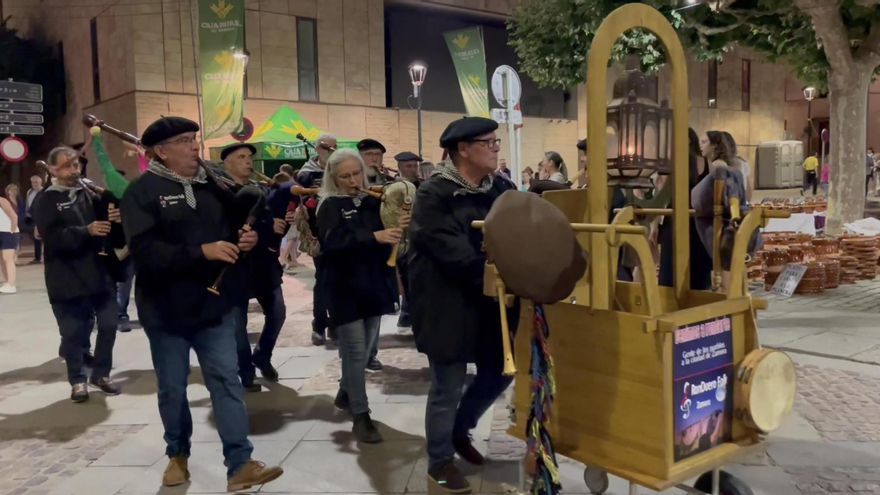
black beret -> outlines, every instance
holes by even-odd
[[[587,149],[587,143],[586,139],[582,139],[577,142],[577,149],[581,150],[582,151],[586,151]]]
[[[408,151],[398,153],[398,154],[394,156],[394,159],[399,162],[408,161],[422,161],[422,158],[416,154]]]
[[[464,141],[492,132],[498,128],[498,123],[491,119],[480,117],[465,117],[449,124],[440,137],[440,146],[445,149],[453,149],[459,142]]]
[[[248,143],[234,143],[229,145],[222,149],[220,156],[221,160],[225,160],[228,155],[237,150],[243,148],[248,148],[254,156],[257,152],[256,148],[252,145]]]
[[[362,140],[358,142],[356,146],[359,151],[363,151],[375,149],[379,149],[382,153],[386,153],[386,148],[377,140],[367,138]]]
[[[197,123],[188,119],[180,117],[165,117],[163,116],[148,126],[145,130],[141,138],[142,145],[146,147],[151,147],[156,145],[163,141],[188,132],[198,132],[200,128]]]

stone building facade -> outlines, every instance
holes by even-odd
[[[385,164],[393,164],[392,154],[417,148],[416,112],[407,108],[388,108],[386,8],[403,5],[424,9],[425,13],[441,12],[500,22],[524,0],[246,0],[246,42],[249,53],[245,115],[258,126],[282,104],[288,104],[318,127],[346,138],[372,137],[385,143],[389,152]],[[162,115],[180,115],[198,119],[196,76],[198,40],[192,39],[197,0],[2,0],[3,14],[13,16],[12,25],[27,34],[38,29],[52,42],[62,42],[67,75],[68,111],[54,137],[59,142],[82,142],[87,131],[79,121],[84,113],[92,113],[120,128],[139,135],[150,122]],[[715,69],[706,63],[689,62],[691,125],[699,131],[722,128],[732,133],[750,161],[759,142],[782,138],[785,128],[785,70],[745,51],[735,50]],[[577,100],[577,112],[568,119],[531,117],[527,108],[523,131],[523,165],[535,165],[547,149],[560,152],[569,164],[576,163],[575,141],[586,134],[586,108],[584,87],[571,91]],[[299,93],[297,58],[297,19],[314,19],[316,27],[318,101],[306,101]],[[447,123],[461,114],[423,111],[424,156],[435,162],[442,156],[436,141]],[[112,158],[125,169],[133,170],[136,166],[116,140],[107,139]],[[668,94],[667,77],[660,75],[660,95]],[[227,138],[205,142],[209,148],[232,140]],[[441,90],[458,93],[457,86]],[[507,157],[506,145],[502,145],[502,157]]]

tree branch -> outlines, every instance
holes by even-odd
[[[866,63],[874,68],[880,65],[880,22],[873,22],[868,35],[856,52],[855,59],[858,63]],[[880,0],[869,0],[874,1],[880,3]]]
[[[860,6],[868,8],[873,6],[880,5],[880,0],[855,0],[855,3]]]
[[[845,77],[852,72],[854,61],[850,46],[848,32],[840,13],[840,1],[818,0],[793,0],[795,5],[802,11],[810,17],[817,37],[821,42],[827,59],[833,71],[837,77]],[[845,85],[846,81],[837,81],[837,86]]]

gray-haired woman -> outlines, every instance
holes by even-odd
[[[369,352],[378,337],[381,315],[393,313],[397,297],[394,280],[395,271],[386,265],[392,245],[400,241],[402,233],[400,228],[385,229],[380,218],[380,201],[364,193],[366,178],[363,162],[358,152],[342,148],[330,155],[324,174],[317,213],[317,226],[324,262],[330,319],[337,332],[342,362],[342,377],[335,403],[340,409],[347,409],[354,418],[353,432],[359,441],[370,443],[382,442],[382,437],[370,418],[365,385],[365,367]]]

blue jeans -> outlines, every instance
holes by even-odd
[[[252,354],[247,332],[247,321],[248,301],[239,304],[233,308],[237,362],[239,379],[244,386],[249,386],[253,384],[255,377],[255,367],[252,360]]]
[[[118,314],[116,303],[110,293],[55,302],[51,305],[58,324],[62,342],[61,351],[66,363],[69,384],[85,383],[87,379],[84,368],[84,355],[90,350],[90,334],[97,318],[98,328],[92,372],[92,378],[97,379],[109,376],[112,365],[112,352],[115,341]]]
[[[425,417],[425,424],[429,465],[433,467],[453,459],[455,452],[452,439],[466,438],[471,430],[476,427],[480,418],[511,383],[513,378],[503,376],[498,366],[482,366],[477,362],[477,372],[473,381],[462,394],[466,376],[467,366],[466,362],[444,363],[437,363],[429,359],[431,382]]]
[[[336,326],[339,345],[339,352],[342,363],[342,379],[339,387],[348,394],[351,415],[369,412],[369,408],[365,383],[365,370],[369,349],[371,334],[378,334],[378,330],[382,317],[376,316]]]
[[[229,476],[239,469],[251,456],[254,447],[248,439],[249,419],[243,399],[243,389],[237,375],[237,362],[235,358],[235,316],[230,311],[219,323],[212,327],[193,329],[177,329],[172,333],[158,327],[145,327],[149,342],[158,384],[158,396],[159,410],[165,431],[166,453],[168,457],[182,456],[189,457],[193,427],[186,391],[190,369],[190,349],[194,350],[199,361],[206,386],[209,390],[217,429],[223,445],[223,453]]]

